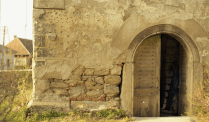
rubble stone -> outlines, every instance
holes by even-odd
[[[87,87],[91,87],[97,84],[96,83],[96,82],[93,81],[92,78],[89,78],[86,82],[85,80],[85,84]]]
[[[113,97],[118,95],[119,93],[119,87],[115,86],[105,85],[104,88],[104,93],[109,97]]]
[[[94,69],[85,69],[84,74],[86,76],[93,76],[94,72]]]
[[[110,74],[109,70],[96,70],[94,73],[95,76],[99,76],[108,75]]]
[[[90,86],[85,88],[88,90],[93,90],[100,89],[104,89],[104,85],[98,84],[94,85],[96,86]]]
[[[69,85],[63,82],[52,82],[50,85],[51,88],[67,88],[68,86]]]
[[[121,83],[121,79],[120,76],[116,76],[108,75],[110,76],[105,76],[104,78],[105,84],[115,85],[119,85]]]
[[[113,69],[111,71],[111,75],[121,75],[121,73],[122,67],[120,66],[115,65]]]
[[[93,90],[91,91],[87,91],[87,96],[94,97],[94,98],[99,97],[105,93],[103,91],[105,90]]]
[[[54,88],[53,91],[56,93],[54,94],[63,95],[69,95],[67,90],[65,89]]]
[[[94,79],[96,83],[100,84],[104,84],[104,79],[101,77],[95,77],[95,79]]]
[[[83,86],[77,86],[75,87],[71,87],[69,91],[70,97],[71,98],[75,98],[79,96],[84,94],[84,91],[85,87]]]

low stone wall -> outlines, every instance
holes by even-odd
[[[35,96],[33,100],[29,106],[31,109],[31,111],[37,111],[40,107],[45,108],[49,108],[45,110],[52,110],[57,108],[70,108],[67,110],[65,109],[64,112],[69,110],[71,109],[88,110],[92,111],[97,110],[115,108],[120,108],[120,96],[119,98],[120,90],[119,85],[121,82],[121,78],[122,64],[116,64],[113,69],[106,70],[100,69],[102,70],[97,70],[90,68],[85,68],[82,66],[80,66],[73,71],[69,79],[53,79],[39,80],[35,81],[35,85],[34,85],[36,92]],[[48,106],[52,106],[51,108]],[[60,103],[58,104],[55,103]]]

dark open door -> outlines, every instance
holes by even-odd
[[[140,44],[135,53],[134,62],[134,112],[134,116],[143,117],[156,117],[160,116],[160,68],[161,40],[160,35],[156,35],[158,36],[153,36],[145,40]]]

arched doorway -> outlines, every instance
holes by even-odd
[[[134,59],[134,89],[133,114],[134,116],[147,117],[170,116],[180,115],[186,112],[185,109],[188,103],[186,95],[187,93],[187,85],[186,80],[187,81],[188,64],[189,64],[187,55],[188,55],[182,45],[173,37],[166,34],[159,34],[147,38],[139,45],[135,52]]]
[[[137,35],[135,37],[131,42],[128,48],[125,53],[126,59],[124,63],[123,72],[122,82],[121,95],[121,108],[123,108],[126,112],[127,113],[133,116],[142,116],[140,115],[142,114],[135,115],[134,109],[136,109],[137,108],[134,102],[135,88],[135,79],[134,75],[135,71],[135,64],[134,59],[138,49],[140,49],[140,45],[147,39],[150,37],[157,35],[165,34],[170,36],[176,40],[180,43],[181,47],[184,51],[186,62],[186,68],[184,68],[184,72],[188,75],[184,75],[183,79],[185,80],[183,87],[180,83],[179,85],[180,91],[179,99],[178,114],[181,115],[181,114],[185,115],[185,113],[186,109],[190,111],[191,111],[192,106],[187,100],[186,95],[191,94],[192,94],[192,89],[193,81],[199,80],[200,82],[200,77],[204,77],[203,76],[202,70],[203,72],[202,66],[199,62],[199,55],[198,50],[195,44],[188,34],[179,28],[173,25],[166,25],[162,24],[164,25],[158,25],[152,26],[144,30]],[[155,113],[151,113],[151,112],[146,115],[142,115],[143,116],[160,116],[160,102],[156,104],[147,104],[150,106],[156,106],[152,108],[156,108]],[[147,90],[148,91],[152,91],[149,93],[153,94],[158,90],[160,95],[160,89],[156,87],[160,87],[160,83],[159,85],[154,87],[156,88],[152,90]],[[142,93],[143,91],[145,96],[146,94],[146,90],[141,91]],[[160,101],[160,97],[158,95],[158,100]],[[137,105],[140,106],[144,106],[142,105]],[[139,101],[142,102],[143,105],[143,101]],[[140,109],[139,107],[138,112]],[[160,77],[159,80],[160,82]]]

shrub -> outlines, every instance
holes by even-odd
[[[192,86],[194,86],[193,90],[193,94],[188,97],[193,101],[189,101],[192,103],[193,107],[192,111],[193,111],[192,113],[188,112],[186,113],[189,115],[193,115],[197,118],[199,122],[208,122],[209,120],[209,95],[207,91],[208,91],[206,86],[208,86],[209,82],[209,72],[207,71],[205,72],[204,73],[204,83],[198,82],[197,84],[197,82]]]

